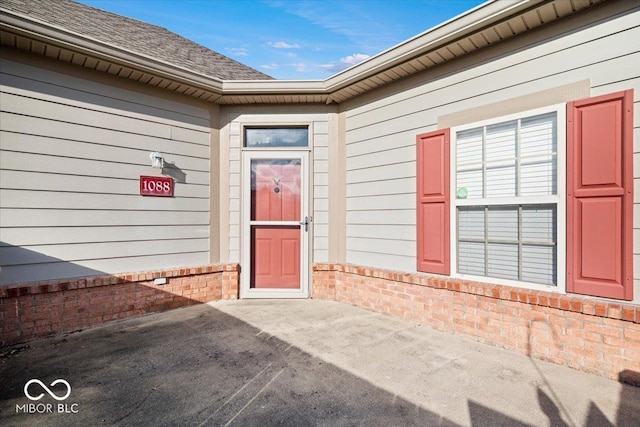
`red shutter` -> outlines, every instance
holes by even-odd
[[[621,92],[573,102],[567,105],[567,288],[568,292],[612,298],[631,300],[633,288],[632,240],[633,236],[633,144],[632,140],[633,122],[633,90]]]
[[[419,135],[416,137],[417,147],[417,270],[420,271],[441,274],[450,274],[450,233],[449,164],[450,158],[449,129],[445,129]]]

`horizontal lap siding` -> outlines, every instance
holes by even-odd
[[[329,182],[329,129],[328,116],[324,115],[320,120],[313,121],[313,145],[314,149],[313,154],[313,215],[313,255],[312,262],[322,262],[329,259],[329,192],[328,188]]]
[[[347,201],[347,263],[415,272],[416,231],[415,202],[415,138],[417,134],[438,129],[438,117],[589,79],[592,96],[630,88],[635,88],[635,176],[640,178],[640,145],[638,141],[640,82],[640,27],[640,11],[636,10],[608,19],[605,12],[595,12],[582,23],[578,20],[570,21],[571,30],[562,22],[524,37],[506,42],[520,45],[489,48],[475,60],[471,57],[461,61],[458,67],[453,63],[411,79],[408,83],[397,83],[376,100],[358,105],[356,100],[346,105]],[[640,241],[640,220],[636,219],[636,242]],[[640,264],[639,244],[635,244],[636,265]],[[639,189],[640,179],[636,179],[636,202],[640,202]],[[636,271],[636,295],[640,294],[638,287],[640,277]],[[597,23],[589,28],[588,19],[595,19]]]
[[[3,60],[0,114],[0,282],[6,284],[129,271],[137,271],[209,263],[209,110],[93,82],[14,62]],[[174,198],[145,197],[139,196],[139,175],[160,176],[160,170],[150,168],[149,153],[157,150],[164,154],[167,172],[177,177]]]

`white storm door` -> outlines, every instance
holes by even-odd
[[[241,298],[307,298],[309,294],[309,237],[311,233],[311,219],[309,209],[309,186],[308,169],[309,153],[305,151],[244,151],[243,156],[243,212],[242,235]]]

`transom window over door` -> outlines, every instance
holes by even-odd
[[[558,124],[565,120],[560,108],[551,111],[530,113],[451,130],[454,144],[455,166],[452,177],[453,225],[455,270],[458,275],[489,277],[538,285],[557,286],[562,282],[564,263],[559,255],[560,246],[564,247],[563,232],[558,232],[559,225],[563,224],[564,208],[559,196],[559,187],[564,188],[563,173],[558,173],[563,157],[564,140]]]
[[[245,127],[244,146],[248,148],[296,148],[309,146],[309,130],[308,126],[294,126],[290,127]]]

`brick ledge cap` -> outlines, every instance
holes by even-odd
[[[640,305],[633,304],[625,301],[609,301],[587,296],[571,294],[562,294],[536,290],[455,279],[447,276],[440,276],[421,273],[410,273],[351,264],[331,263],[318,263],[313,265],[313,272],[339,272],[433,288],[482,296],[496,299],[535,305],[600,317],[640,323]]]
[[[228,272],[239,272],[239,265],[231,263],[229,264],[212,264],[200,266],[182,267],[177,267],[162,269],[106,275],[49,280],[19,284],[4,285],[0,287],[0,299],[45,293],[49,293],[69,290],[138,282],[151,281],[157,278],[174,278],[188,276]]]

